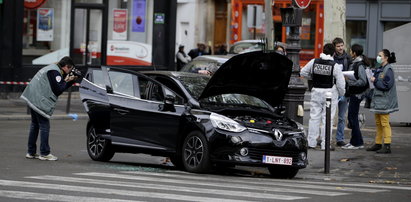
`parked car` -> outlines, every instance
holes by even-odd
[[[264,45],[264,41],[260,40],[242,40],[234,43],[230,48],[228,53],[231,54],[238,54],[253,51],[258,51],[263,50]]]
[[[194,59],[185,65],[180,71],[184,72],[188,72],[204,74],[212,74],[217,71],[218,68],[230,58],[233,56],[227,55],[202,55],[204,56],[199,56]]]
[[[81,83],[80,90],[81,99],[89,116],[86,135],[88,153],[91,159],[99,161],[109,161],[116,152],[143,153],[170,157],[173,164],[190,172],[207,172],[215,166],[245,165],[267,167],[272,176],[280,178],[293,178],[299,170],[307,166],[307,141],[302,125],[276,112],[276,107],[281,105],[290,79],[292,63],[288,58],[276,53],[264,53],[260,51],[236,55],[222,65],[212,77],[204,75],[184,72],[156,71],[137,72],[111,67],[102,66],[101,69],[90,69]]]

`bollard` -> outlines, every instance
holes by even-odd
[[[325,174],[329,174],[330,168],[330,146],[331,120],[331,100],[332,94],[331,92],[327,92],[326,95],[326,120],[325,129],[326,133],[325,134],[325,159],[324,172]]]

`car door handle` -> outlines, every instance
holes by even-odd
[[[130,112],[129,110],[126,110],[118,108],[114,108],[114,110],[118,113],[122,115],[124,115]]]

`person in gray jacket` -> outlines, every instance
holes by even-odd
[[[58,158],[50,153],[49,136],[50,125],[49,120],[53,113],[59,95],[73,84],[77,76],[69,74],[75,66],[71,58],[66,56],[61,59],[57,64],[51,64],[41,69],[37,72],[23,92],[21,98],[26,101],[31,111],[31,122],[28,143],[28,151],[25,158],[34,159],[56,161]],[[36,152],[36,144],[39,132],[40,130],[40,156]]]
[[[321,149],[325,150],[325,140],[326,96],[326,92],[331,92],[332,96],[331,111],[331,124],[332,126],[338,100],[338,97],[345,95],[345,81],[342,72],[342,66],[334,61],[332,56],[335,52],[335,48],[333,44],[329,43],[324,45],[323,51],[320,55],[320,58],[314,59],[308,62],[300,72],[301,76],[312,80],[313,87],[311,91],[311,101],[308,137],[308,144],[309,148],[315,148],[317,144],[317,139],[320,134],[321,140]],[[319,130],[321,125],[321,136]]]
[[[349,123],[351,127],[351,137],[350,142],[342,147],[342,149],[359,149],[364,148],[364,144],[359,124],[358,116],[359,112],[360,104],[364,97],[369,87],[369,85],[365,69],[370,64],[367,57],[363,55],[363,48],[360,44],[355,44],[351,46],[350,54],[353,59],[353,63],[350,65],[349,70],[354,72],[354,77],[348,78],[350,77],[346,76],[346,82],[348,86],[346,95],[349,96],[348,119]]]
[[[398,105],[398,101],[395,82],[395,78],[391,63],[395,63],[396,61],[395,53],[390,51],[386,49],[384,49],[378,53],[376,60],[382,66],[375,70],[374,76],[371,79],[374,85],[374,90],[371,102],[371,106],[370,111],[375,113],[375,118],[377,130],[376,132],[375,143],[372,147],[368,148],[367,151],[374,151],[385,154],[387,153],[391,153],[391,139],[392,133],[389,121],[389,114],[399,110]]]

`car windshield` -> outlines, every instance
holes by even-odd
[[[271,107],[264,101],[258,98],[252,96],[241,94],[220,94],[222,95],[213,96],[206,98],[201,99],[201,103],[207,106],[214,105],[214,106],[235,107],[247,107],[258,108],[271,109]]]
[[[201,94],[206,86],[210,78],[211,77],[207,76],[194,75],[192,76],[182,76],[178,77],[178,78],[187,91],[190,93],[193,98],[198,99]]]
[[[214,72],[222,65],[216,61],[206,60],[193,60],[193,61],[184,66],[180,71],[186,72],[190,72],[197,73],[199,69],[200,70],[207,70],[211,72]]]
[[[206,98],[200,100],[201,104],[210,105],[218,106],[216,105],[225,106],[230,106],[234,107],[238,106],[245,107],[243,106],[256,107],[261,108],[270,109],[270,106],[264,101],[258,98],[252,96],[241,94],[220,94],[222,95],[213,96]],[[191,94],[193,98],[198,99],[209,81],[211,77],[207,76],[199,76],[196,75],[192,76],[182,76],[178,77],[178,78],[185,88]]]

